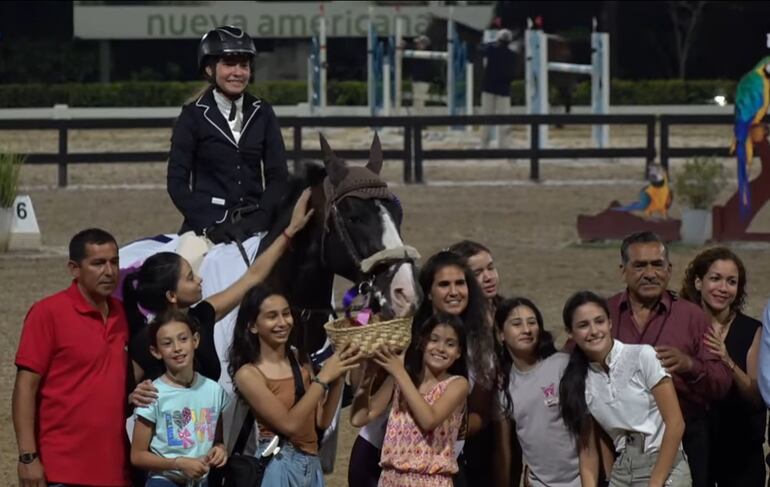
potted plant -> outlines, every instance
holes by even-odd
[[[17,195],[20,172],[21,167],[24,161],[24,156],[16,154],[0,152],[0,252],[6,252],[10,238],[14,210],[13,206]]]
[[[725,185],[726,181],[722,164],[713,157],[696,157],[685,162],[681,171],[676,174],[675,185],[676,196],[682,208],[682,223],[680,233],[681,240],[685,243],[697,245],[702,245],[712,237],[712,221],[711,208]]]

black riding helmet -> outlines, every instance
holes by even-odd
[[[246,55],[252,62],[257,53],[255,46],[251,37],[239,28],[232,26],[220,26],[208,32],[202,37],[198,50],[198,63],[199,71],[205,74],[205,67],[213,61],[225,56],[232,55]]]

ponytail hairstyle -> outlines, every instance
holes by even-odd
[[[565,424],[572,435],[579,439],[582,445],[588,435],[584,434],[590,426],[590,416],[585,398],[585,385],[589,362],[588,358],[578,346],[574,346],[567,366],[560,382],[559,392],[560,396],[560,412]],[[602,308],[608,317],[610,315],[608,306],[605,300],[591,291],[579,291],[571,296],[565,303],[562,316],[565,327],[568,332],[572,331],[574,313],[581,306],[587,304],[594,304]]]
[[[176,291],[181,274],[182,264],[182,257],[176,253],[168,252],[160,252],[149,257],[138,270],[126,275],[123,285],[123,293],[124,305],[131,335],[132,337],[146,326],[146,319],[139,307],[156,315],[160,315],[168,309],[169,305],[166,292]]]
[[[538,337],[536,347],[536,354],[541,361],[557,352],[552,334],[544,329],[544,322],[541,312],[531,300],[523,297],[516,298],[506,299],[501,302],[495,313],[495,325],[498,332],[502,334],[506,320],[513,310],[522,306],[531,309],[535,316],[538,327]],[[503,394],[503,410],[507,416],[511,417],[513,413],[513,405],[509,389],[511,371],[513,364],[512,358],[503,340],[496,340],[496,354],[499,366],[498,388]]]
[[[466,359],[468,352],[466,333],[465,327],[461,318],[451,314],[439,312],[432,316],[422,324],[417,335],[413,339],[406,351],[404,360],[405,368],[416,387],[418,387],[422,378],[423,358],[424,351],[432,333],[435,328],[442,325],[452,328],[457,336],[461,356],[448,368],[448,373],[452,375],[458,375],[468,379],[468,369]]]

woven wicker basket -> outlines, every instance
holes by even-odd
[[[328,322],[324,326],[328,336],[336,349],[343,347],[349,342],[359,346],[365,357],[369,358],[374,355],[374,351],[381,345],[387,345],[398,350],[404,350],[409,345],[411,338],[411,331],[412,317],[406,317],[360,326],[350,326],[348,318],[342,318]]]

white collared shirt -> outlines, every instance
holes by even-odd
[[[597,363],[590,363],[587,373],[585,395],[587,406],[592,416],[613,440],[616,451],[621,452],[625,447],[626,433],[638,433],[644,436],[644,451],[647,453],[659,451],[665,429],[664,422],[651,391],[662,379],[670,376],[661,365],[652,346],[648,345],[633,345],[625,344],[615,339],[611,350],[607,357],[608,373]]]
[[[229,117],[232,105],[232,101],[228,97],[221,93],[218,89],[214,89],[213,92],[216,103],[219,110],[227,121],[233,135],[235,142],[238,143],[241,135],[241,131],[243,123],[243,106],[244,98],[242,94],[235,102],[236,108],[236,116],[234,120],[230,122]]]

